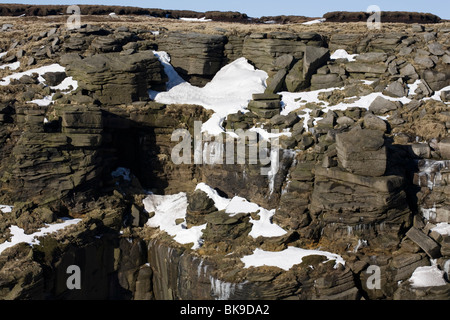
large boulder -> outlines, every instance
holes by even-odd
[[[422,74],[422,79],[424,79],[432,90],[437,91],[449,85],[450,85],[450,71],[447,70],[446,72],[441,72],[434,70],[425,70]]]
[[[158,39],[158,49],[169,53],[171,57],[171,63],[180,75],[194,85],[204,86],[226,63],[224,56],[224,49],[226,41],[226,37],[222,35],[212,35],[189,32],[191,33],[172,32]]]
[[[83,59],[78,57],[62,58],[60,63],[67,62],[66,73],[78,81],[80,87],[88,92],[91,97],[103,104],[112,105],[131,103],[135,101],[145,100],[149,100],[148,91],[150,89],[158,90],[164,87],[166,78],[162,65],[152,51],[144,51],[129,55],[121,55],[118,53],[111,53],[99,54]]]
[[[378,130],[358,129],[343,133],[336,135],[336,147],[339,163],[342,168],[352,173],[359,175],[376,177],[379,176],[383,176],[386,170],[387,162],[387,156],[383,132]]]
[[[305,80],[309,81],[311,77],[317,70],[319,68],[326,64],[326,63],[330,58],[330,51],[326,48],[320,47],[306,46],[305,51],[303,62],[303,73]]]
[[[383,115],[391,111],[396,111],[399,107],[398,103],[388,100],[381,96],[379,96],[370,104],[369,109],[372,112],[376,115]]]
[[[384,247],[395,246],[399,243],[397,237],[399,232],[410,219],[411,213],[406,202],[406,194],[403,189],[404,179],[398,176],[369,177],[351,173],[337,167],[325,168],[317,166],[315,170],[314,188],[311,195],[311,202],[309,208],[311,215],[317,217],[318,222],[322,225],[322,236],[331,240],[336,244],[340,242],[346,244],[352,243],[357,244],[359,239],[366,239],[373,245],[378,241],[382,242]],[[367,168],[372,164],[368,163]]]

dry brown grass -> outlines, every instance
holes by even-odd
[[[178,31],[195,32],[211,34],[221,33],[232,34],[246,34],[256,32],[261,32],[265,33],[274,32],[291,32],[296,33],[313,31],[327,35],[344,32],[353,33],[369,33],[366,24],[362,22],[348,23],[343,23],[327,22],[313,25],[293,24],[248,24],[221,22],[189,22],[173,19],[155,18],[143,16],[120,16],[117,18],[112,18],[108,16],[81,16],[81,23],[113,27],[125,26],[132,28],[154,30],[160,30],[165,28],[169,31]],[[56,25],[65,25],[68,16],[48,16],[46,17],[0,17],[0,24],[6,23],[10,23],[14,24],[16,29],[22,29],[28,33],[44,31]],[[369,32],[373,33],[402,32],[409,30],[411,26],[407,24],[399,23],[383,23],[381,31],[375,30]],[[450,22],[435,24],[426,25],[437,30],[443,28],[450,28]]]

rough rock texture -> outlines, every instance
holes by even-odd
[[[445,25],[408,25],[400,32],[361,32],[359,28],[317,32],[275,27],[274,31],[241,33],[223,29],[212,32],[202,25],[183,32],[161,28],[158,36],[142,25],[117,26],[85,24],[78,30],[68,31],[59,26],[26,36],[27,41],[11,41],[7,36],[22,32],[19,25],[2,27],[5,37],[0,40],[2,51],[7,51],[0,64],[21,61],[21,71],[59,61],[66,69],[65,73],[43,75],[44,84],[36,74],[25,76],[0,88],[0,203],[13,205],[11,212],[0,210],[0,245],[11,239],[13,224],[30,233],[67,217],[83,219],[80,223],[58,233],[41,237],[38,245],[19,244],[0,254],[0,299],[303,299],[449,299],[448,282],[442,287],[412,288],[408,280],[417,268],[434,264],[442,271],[450,255],[449,236],[438,232],[441,223],[449,223],[450,119],[447,92],[434,93],[448,85],[448,32]],[[164,105],[149,100],[147,89],[163,90],[167,77],[151,50],[167,50],[177,71],[194,85],[205,85],[222,66],[242,56],[269,75],[266,92],[252,95],[247,111],[228,115],[222,126],[227,129],[265,128],[286,131],[280,139],[279,170],[272,177],[260,174],[264,165],[245,155],[246,165],[173,165],[170,152],[179,141],[172,141],[173,130],[181,128],[194,132],[194,121],[206,122],[213,112],[191,105]],[[193,250],[189,244],[181,245],[161,230],[145,224],[154,213],[144,211],[142,200],[149,193],[170,195],[185,191],[188,202],[185,227],[205,225],[201,249]],[[262,218],[255,212],[230,215],[218,210],[206,194],[194,189],[202,181],[229,199],[237,195],[275,212],[270,220],[285,229],[286,234],[270,238],[249,236],[255,221]],[[291,247],[325,250],[340,254],[347,264],[337,266],[320,255],[309,256],[288,271],[275,267],[245,267],[241,259],[258,249],[279,252]],[[66,286],[67,266],[75,264],[83,268],[82,291],[69,291]],[[73,76],[80,88],[73,91],[54,88],[66,76]],[[354,61],[329,58],[336,48],[359,54]],[[370,288],[372,266],[381,268],[381,289]],[[299,108],[287,113],[283,90],[290,90]],[[51,96],[52,104],[40,107],[31,101]],[[128,168],[130,174],[111,175],[117,167]],[[217,146],[217,141],[204,141],[204,148]],[[358,98],[379,96],[368,104]],[[1,78],[13,72],[0,69]],[[317,93],[308,91],[330,88]],[[357,102],[347,109],[344,104]],[[256,146],[263,140],[257,135]]]
[[[88,91],[88,95],[103,104],[115,105],[128,103],[141,100],[148,100],[148,92],[149,88],[158,90],[164,87],[165,78],[161,64],[151,51],[145,51],[129,55],[121,55],[112,53],[108,54],[99,54],[83,59],[76,59],[67,65],[67,73],[77,79],[84,90]]]
[[[94,107],[85,107],[61,106],[55,111],[61,118],[61,123],[52,123],[58,128],[55,130],[51,129],[52,121],[44,125],[45,108],[37,108],[31,105],[16,107],[17,128],[23,132],[13,149],[8,160],[11,164],[3,173],[0,184],[3,193],[14,195],[15,201],[35,201],[42,204],[64,198],[71,193],[82,193],[87,189],[91,190],[100,183],[98,177],[102,164],[102,159],[97,149],[102,143],[102,117],[100,111]]]
[[[387,163],[387,155],[383,133],[379,131],[365,129],[367,130],[354,130],[349,132],[336,135],[336,149],[340,166],[350,172],[358,175],[375,177],[384,175]]]
[[[171,63],[180,75],[193,84],[203,86],[209,80],[225,65],[224,56],[224,46],[226,41],[226,37],[219,35],[208,35],[197,33],[173,33],[159,39],[158,42],[159,50],[170,52],[171,56]]]

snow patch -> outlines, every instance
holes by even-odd
[[[245,58],[240,58],[222,68],[206,86],[202,88],[194,86],[182,79],[170,64],[170,58],[168,54],[160,51],[154,53],[160,60],[169,79],[166,92],[149,91],[150,98],[158,102],[166,104],[189,104],[202,106],[206,109],[216,112],[208,121],[203,124],[202,131],[214,135],[224,132],[222,125],[223,120],[230,114],[240,111],[246,111],[248,103],[252,98],[252,94],[257,93],[263,93],[266,87],[266,81],[269,75],[264,71],[255,69]]]
[[[16,79],[17,80],[21,78],[22,76],[26,75],[30,76],[34,73],[37,73],[39,75],[38,80],[40,82],[45,83],[45,79],[41,76],[44,74],[48,72],[65,72],[65,68],[62,66],[58,64],[51,64],[51,65],[39,67],[39,68],[32,69],[22,72],[13,74],[5,77],[0,81],[0,85],[4,86],[9,85],[12,79]]]
[[[206,19],[206,17],[198,18],[186,18],[182,17],[180,18],[179,19],[179,20],[191,22],[210,22],[213,20],[211,19]]]
[[[419,79],[414,82],[414,83],[406,85],[408,86],[409,94],[410,95],[412,96],[417,94],[414,92],[416,91],[418,87],[421,83],[421,80]]]
[[[45,66],[10,75],[5,77],[0,81],[0,85],[5,86],[9,85],[12,79],[19,79],[25,75],[31,76],[33,73],[37,73],[39,75],[38,80],[41,83],[45,84],[45,79],[41,76],[48,72],[64,72],[65,68],[58,64],[54,64]],[[71,77],[66,77],[59,85],[50,87],[51,89],[56,90],[65,91],[69,90],[71,91],[62,93],[66,94],[78,88],[78,82]],[[53,93],[41,99],[35,99],[26,103],[35,103],[40,106],[47,106],[53,103]],[[0,66],[0,69],[5,66]]]
[[[51,89],[56,90],[60,90],[63,94],[67,94],[77,89],[78,87],[78,82],[71,77],[66,77],[59,85],[50,87]],[[40,106],[47,106],[53,103],[53,97],[54,93],[51,93],[53,94],[43,97],[45,98],[40,99],[36,99],[26,102],[28,103],[32,103],[36,104]],[[67,91],[68,92],[63,92],[63,91]],[[69,91],[66,90],[71,90]]]
[[[425,101],[431,99],[435,100],[440,101],[442,102],[441,95],[443,91],[450,91],[450,86],[448,86],[436,91],[435,91],[434,95],[430,97],[425,98],[421,99]],[[449,105],[450,103],[450,102],[445,102],[445,104]]]
[[[8,63],[10,64],[5,64],[0,66],[0,69],[4,69],[8,68],[8,69],[13,71],[19,68],[21,64],[20,61],[16,61],[18,62]]]
[[[29,235],[25,234],[24,230],[17,226],[10,226],[11,240],[0,244],[0,254],[6,249],[12,247],[17,244],[22,243],[27,243],[30,245],[37,245],[41,242],[36,238],[57,232],[64,229],[69,226],[79,223],[82,219],[68,219],[62,223],[50,224],[46,224],[46,227],[42,228],[38,231],[34,233]]]
[[[275,209],[271,210],[266,209],[241,197],[235,196],[231,200],[222,197],[212,188],[204,183],[200,183],[195,190],[200,190],[206,193],[214,202],[216,207],[219,211],[223,210],[231,216],[241,213],[257,213],[259,217],[259,221],[250,217],[250,223],[252,223],[252,229],[249,235],[254,238],[256,238],[260,236],[269,238],[281,236],[287,233],[283,228],[272,222],[272,218],[276,211]]]
[[[330,106],[328,102],[320,100],[317,96],[322,92],[329,92],[335,90],[342,90],[346,87],[335,87],[333,88],[322,89],[306,92],[291,93],[289,92],[279,92],[282,96],[282,108],[281,115],[287,115],[291,112],[299,109],[303,107],[308,103],[313,103],[322,104],[321,109],[326,114],[329,110],[334,111],[339,110],[343,111],[349,108],[356,107],[364,108],[368,110],[372,102],[379,96],[391,101],[399,101],[406,104],[412,101],[406,97],[395,98],[387,96],[379,92],[371,93],[365,96],[361,96],[357,101],[345,101],[335,105]],[[303,108],[302,110],[304,114],[298,116],[304,120],[304,126],[307,131],[309,129],[307,123],[311,118],[310,114],[313,110],[309,108]],[[322,118],[314,118],[315,122]]]
[[[53,95],[54,94],[47,96],[43,97],[45,98],[40,99],[36,99],[29,101],[27,101],[27,103],[31,103],[36,104],[40,106],[47,106],[53,103],[52,97]]]
[[[4,205],[0,205],[0,211],[4,213],[11,213],[13,208],[12,206]]]
[[[150,195],[143,200],[144,207],[147,212],[155,212],[155,214],[152,218],[148,220],[147,225],[153,228],[159,228],[163,231],[167,232],[170,236],[173,236],[175,241],[182,244],[194,243],[192,249],[197,249],[201,247],[202,243],[201,238],[203,234],[203,230],[206,228],[206,224],[201,226],[192,227],[188,229],[186,225],[186,215],[188,203],[186,193],[180,193],[173,195]],[[176,221],[180,219],[184,219],[184,223],[177,224]]]
[[[259,212],[260,208],[257,204],[249,202],[244,198],[243,198],[236,196],[229,202],[225,210],[225,212],[229,214],[231,216],[233,216],[240,213],[254,213]]]
[[[359,55],[357,54],[349,54],[346,50],[342,49],[337,49],[332,55],[331,53],[330,59],[334,60],[339,59],[346,59],[351,62],[354,61],[356,61],[355,57]]]
[[[262,250],[257,248],[252,255],[245,256],[240,260],[245,264],[245,268],[267,266],[271,266],[280,268],[286,271],[290,270],[295,265],[302,263],[302,259],[307,256],[316,255],[324,256],[328,259],[327,261],[336,260],[335,269],[339,264],[346,265],[344,260],[340,255],[318,250],[310,250],[293,247],[289,247],[288,249],[278,252],[271,252]]]
[[[50,88],[54,90],[66,91],[69,90],[76,90],[78,87],[78,82],[71,77],[66,77],[61,83],[56,86],[51,86]]]
[[[302,23],[304,25],[310,25],[319,24],[324,22],[327,20],[324,18],[320,18],[322,19],[318,19]]]
[[[270,139],[277,138],[284,136],[291,137],[292,135],[291,131],[290,133],[290,128],[285,129],[284,128],[282,132],[277,133],[269,132],[265,129],[261,128],[253,127],[248,130],[255,132],[259,134],[263,140],[269,141]]]
[[[437,265],[431,265],[433,266],[418,267],[414,272],[409,280],[413,288],[430,287],[438,286],[442,286],[447,284],[444,278],[444,271],[438,269]]]
[[[444,223],[438,223],[435,227],[430,230],[433,231],[437,232],[442,235],[449,236],[450,236],[450,224],[448,223],[442,222]]]

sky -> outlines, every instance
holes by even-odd
[[[383,11],[407,11],[426,12],[435,14],[444,19],[450,19],[450,1],[446,0],[429,0],[425,1],[421,0],[352,0],[306,0],[260,0],[256,1],[248,0],[228,0],[224,1],[202,0],[163,0],[141,1],[136,0],[132,2],[124,0],[80,0],[76,1],[66,0],[36,0],[22,1],[18,0],[0,1],[0,3],[50,4],[56,5],[85,4],[112,5],[133,6],[147,8],[176,9],[181,10],[190,10],[203,12],[216,10],[221,11],[238,11],[243,13],[247,13],[250,17],[254,17],[282,15],[297,15],[313,17],[322,17],[324,13],[332,11],[365,11],[371,5],[377,5]]]

